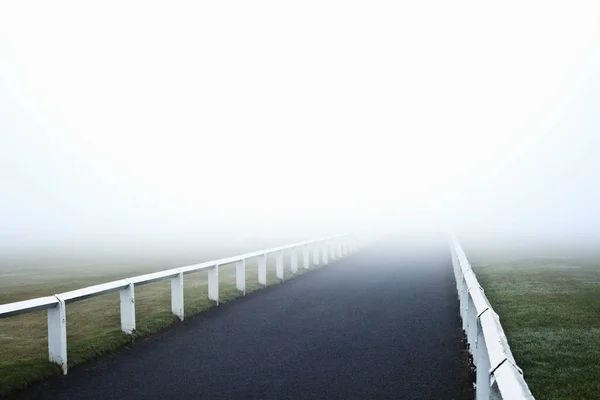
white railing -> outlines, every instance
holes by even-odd
[[[247,259],[258,258],[258,283],[266,287],[267,283],[267,254],[276,253],[276,277],[282,281],[284,277],[284,250],[291,250],[291,272],[296,274],[298,266],[298,251],[303,250],[303,268],[308,269],[310,265],[310,255],[312,251],[314,265],[319,264],[320,255],[323,264],[327,264],[330,257],[334,260],[358,249],[358,243],[355,237],[350,235],[338,235],[244,254],[232,257],[171,269],[88,287],[50,296],[0,305],[0,319],[12,316],[47,309],[48,325],[48,346],[49,360],[62,368],[63,374],[67,374],[66,304],[120,290],[120,311],[122,332],[132,334],[136,326],[135,303],[135,287],[162,280],[171,279],[171,308],[174,315],[183,321],[184,317],[183,275],[208,270],[208,298],[219,304],[219,266],[236,262],[236,288],[245,295],[246,272],[245,268]]]
[[[534,399],[524,379],[522,371],[517,365],[512,354],[498,316],[492,308],[471,267],[461,246],[455,237],[451,237],[450,244],[454,273],[456,280],[460,304],[460,314],[462,319],[463,329],[466,333],[469,348],[476,370],[476,400],[496,399],[511,400]]]

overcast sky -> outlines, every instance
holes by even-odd
[[[325,1],[279,2],[37,2],[19,1],[0,4],[0,239],[5,243],[65,243],[206,235],[259,234],[292,231],[323,235],[368,226],[439,226],[475,232],[546,232],[589,235],[600,232],[600,196],[599,192],[600,8],[593,2],[451,2],[331,2]]]

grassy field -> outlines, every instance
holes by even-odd
[[[136,331],[132,337],[120,332],[119,293],[115,292],[67,305],[67,338],[69,366],[74,366],[116,349],[139,338],[164,329],[177,322],[170,310],[170,280],[136,287]],[[88,262],[64,260],[49,268],[40,268],[39,260],[15,260],[9,264],[14,267],[0,271],[0,304],[59,293],[117,279],[218,258],[215,254],[192,260],[182,260],[175,265],[172,260],[136,260],[125,262],[117,259]],[[47,323],[46,310],[0,320],[0,395],[6,395],[33,382],[60,372],[58,366],[47,362]],[[207,271],[184,275],[184,295],[185,317],[191,317],[216,305],[213,301],[208,300]],[[220,302],[226,302],[242,295],[235,288],[235,264],[221,266],[219,271],[220,291]],[[258,260],[248,260],[246,268],[246,293],[261,289],[257,279],[258,271]],[[270,255],[267,264],[267,285],[280,283],[276,277],[274,255]],[[285,280],[291,278],[289,255],[284,255]],[[299,251],[298,275],[307,272],[302,267],[302,255]],[[233,251],[218,257],[242,253]]]
[[[499,315],[517,363],[523,369],[525,378],[536,399],[555,400],[600,399],[600,263],[599,258],[546,256],[542,253],[524,254],[511,258],[486,256],[480,253],[475,255],[467,253],[473,268],[493,307]]]

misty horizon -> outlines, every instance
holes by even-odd
[[[475,240],[595,242],[600,236],[600,197],[595,174],[600,171],[598,123],[599,90],[598,10],[580,5],[518,5],[519,12],[493,5],[438,5],[438,14],[421,5],[361,6],[357,4],[320,4],[315,14],[309,4],[285,7],[269,3],[241,4],[235,12],[219,4],[170,7],[122,5],[116,14],[109,5],[39,4],[34,12],[22,4],[3,5],[0,14],[0,199],[0,250],[109,248],[167,246],[216,246],[224,242],[288,242],[339,233],[432,232],[452,231]],[[280,18],[268,18],[274,6]]]

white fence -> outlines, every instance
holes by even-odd
[[[496,399],[511,400],[534,399],[523,377],[522,370],[517,366],[500,323],[499,316],[494,312],[469,263],[462,248],[456,238],[452,237],[450,245],[453,267],[458,290],[463,328],[466,333],[469,349],[476,367],[476,400]]]
[[[323,264],[328,264],[329,258],[336,259],[356,250],[358,246],[355,238],[349,235],[338,235],[325,238],[298,243],[193,265],[176,268],[88,287],[50,296],[0,305],[0,318],[8,317],[40,310],[47,310],[48,324],[48,344],[49,360],[61,366],[63,373],[67,374],[66,304],[120,290],[120,306],[121,330],[130,335],[136,328],[135,301],[135,287],[141,285],[167,279],[171,279],[171,310],[182,321],[184,317],[183,275],[204,270],[208,271],[208,298],[219,304],[219,265],[236,263],[236,288],[245,294],[246,273],[245,266],[248,259],[258,258],[258,283],[267,286],[267,254],[276,253],[276,277],[283,281],[284,273],[284,251],[291,250],[290,261],[292,273],[296,273],[298,266],[298,251],[302,250],[303,268],[308,269],[310,265],[310,253],[312,252],[313,264],[319,264],[320,255]]]

